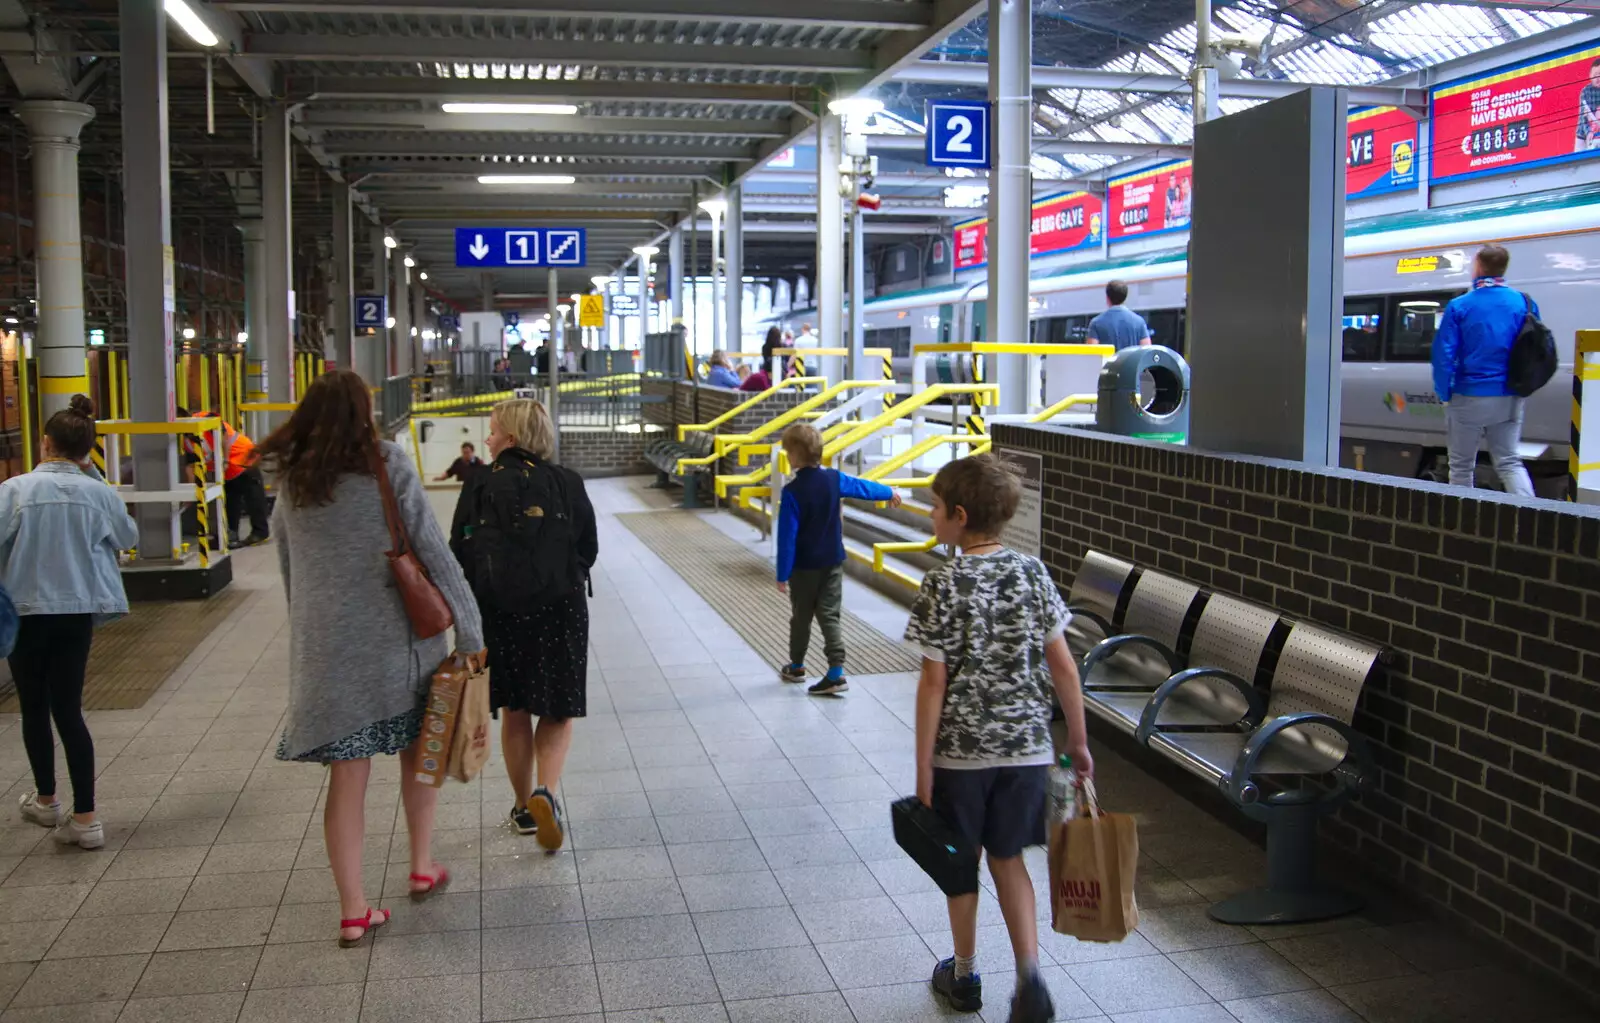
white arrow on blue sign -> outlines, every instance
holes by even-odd
[[[947,99],[927,100],[925,117],[926,131],[926,163],[930,166],[985,168],[990,166],[989,141],[990,106],[986,101]]]
[[[458,228],[456,232],[456,266],[464,268],[523,267],[580,267],[586,265],[586,233],[584,228]]]
[[[354,328],[384,328],[387,320],[385,296],[362,295],[354,297]]]

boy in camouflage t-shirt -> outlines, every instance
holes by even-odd
[[[1092,775],[1079,677],[1063,635],[1070,615],[1046,569],[1038,560],[1008,549],[996,538],[1016,511],[1021,489],[1015,474],[1001,460],[985,454],[948,463],[933,479],[933,524],[938,541],[961,549],[961,555],[926,575],[904,637],[920,646],[924,657],[917,698],[917,795],[975,847],[985,850],[1016,957],[1018,976],[1010,1023],[1046,1023],[1054,1011],[1038,971],[1035,894],[1022,854],[1025,846],[1045,843],[1048,773],[1055,756],[1050,729],[1052,686],[1065,716],[1071,760],[1080,775]],[[957,1010],[974,1011],[981,1007],[981,980],[975,969],[978,896],[974,894],[948,900],[955,955],[937,964],[932,987]]]

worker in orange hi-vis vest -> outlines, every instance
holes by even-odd
[[[241,545],[238,534],[240,520],[245,514],[250,518],[251,536],[242,545],[249,546],[267,542],[270,532],[267,497],[254,443],[250,438],[224,420],[222,427],[226,461],[223,482],[226,520],[231,545]],[[192,457],[202,457],[209,470],[212,460],[212,433],[202,434],[200,450],[196,452],[192,439],[186,443]],[[179,418],[189,418],[191,414],[181,407],[175,411]],[[214,416],[214,412],[201,412],[196,415],[203,418]]]

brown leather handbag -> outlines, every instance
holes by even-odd
[[[397,589],[400,594],[414,633],[418,638],[427,639],[438,635],[453,626],[453,613],[412,547],[398,505],[381,451],[374,445],[371,452],[372,465],[382,500],[391,546],[386,553]]]

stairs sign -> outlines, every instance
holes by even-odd
[[[456,245],[456,267],[463,268],[536,267],[581,267],[586,265],[586,229],[573,227],[553,228],[457,227],[455,231]]]

